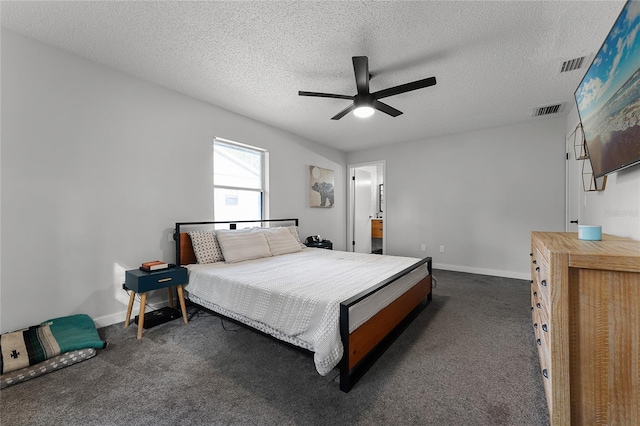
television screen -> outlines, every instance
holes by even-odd
[[[586,141],[587,149],[591,162],[594,177],[599,177],[640,162],[640,0],[628,0],[574,94]]]

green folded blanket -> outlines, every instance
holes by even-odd
[[[79,314],[48,320],[37,326],[33,326],[23,330],[4,334],[0,338],[0,370],[2,374],[42,362],[66,352],[87,348],[105,348],[107,343],[101,340],[98,334],[93,321],[88,315]]]

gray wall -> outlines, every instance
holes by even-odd
[[[529,273],[530,231],[535,230],[564,231],[565,133],[565,117],[543,119],[522,124],[354,152],[347,155],[347,164],[353,164],[386,159],[385,190],[387,208],[385,213],[387,248],[387,255],[432,256],[435,268],[528,279]],[[441,245],[445,245],[445,253],[438,251]],[[421,244],[426,244],[426,252],[421,251]]]
[[[212,220],[212,140],[216,136],[269,149],[270,157],[270,217],[300,217],[302,235],[319,234],[334,241],[337,249],[343,249],[346,229],[345,154],[86,60],[72,54],[3,30],[1,41],[2,68],[1,247],[0,329],[5,332],[59,316],[87,313],[101,326],[124,320],[128,299],[121,287],[126,269],[136,268],[144,261],[156,259],[173,262],[174,248],[168,237],[176,221]],[[335,170],[336,207],[331,209],[308,208],[308,168],[309,164]]]
[[[577,203],[579,207],[579,223],[587,225],[601,225],[603,233],[632,238],[640,241],[640,164],[632,167],[607,175],[607,183],[604,191],[590,192],[583,192],[581,180],[581,169],[577,168],[574,178],[580,181]],[[566,129],[567,135],[571,134],[579,122],[576,105],[567,116],[567,125]]]

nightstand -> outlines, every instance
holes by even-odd
[[[141,295],[140,307],[138,321],[138,327],[137,338],[141,340],[144,321],[144,313],[145,309],[147,292],[149,291],[167,288],[169,296],[169,302],[171,307],[173,307],[173,295],[171,291],[172,287],[176,286],[184,324],[188,323],[183,291],[183,284],[188,283],[188,273],[186,268],[182,267],[175,267],[156,271],[148,272],[138,269],[125,271],[125,287],[131,291],[125,323],[125,327],[129,326],[131,314],[136,292]]]
[[[307,247],[320,248],[331,250],[332,250],[333,246],[332,242],[328,240],[324,240],[320,242],[306,242],[304,243]]]

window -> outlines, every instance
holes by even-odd
[[[214,220],[219,221],[264,219],[267,204],[266,189],[266,177],[267,151],[257,148],[220,139],[214,139],[213,166],[214,200]]]

